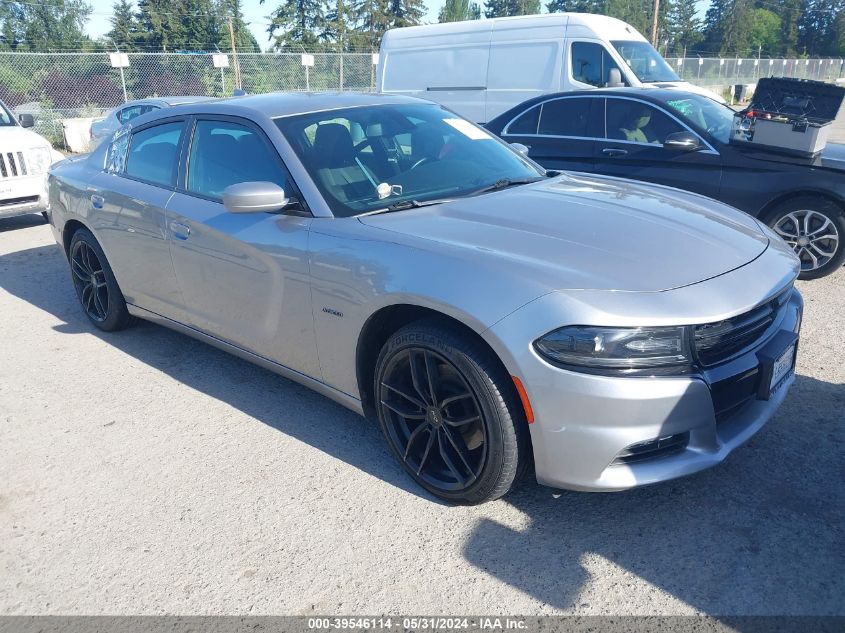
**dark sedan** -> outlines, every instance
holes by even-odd
[[[702,96],[673,89],[645,88],[620,88],[544,95],[522,103],[491,121],[486,127],[509,142],[527,146],[529,156],[548,169],[582,171],[642,180],[696,192],[725,202],[763,220],[784,238],[801,258],[803,279],[817,278],[831,273],[845,263],[845,145],[830,144],[815,158],[803,158],[729,143],[734,110]]]

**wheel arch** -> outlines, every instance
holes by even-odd
[[[84,229],[91,230],[85,224],[77,219],[69,219],[64,225],[62,232],[62,244],[66,257],[69,257],[70,245],[74,235],[79,229]]]
[[[767,202],[756,216],[761,220],[766,222],[776,207],[791,200],[803,197],[813,197],[822,198],[837,205],[842,213],[845,213],[845,197],[842,196],[830,190],[812,189],[799,189],[780,194]]]
[[[383,346],[392,335],[405,325],[422,320],[434,320],[455,328],[474,340],[487,350],[508,376],[512,375],[501,357],[484,337],[474,329],[457,318],[432,308],[410,303],[398,303],[382,307],[375,312],[365,321],[358,338],[355,363],[357,383],[364,413],[368,417],[375,416],[375,396],[373,392],[373,379],[378,357]],[[516,390],[513,384],[508,383],[507,388]]]

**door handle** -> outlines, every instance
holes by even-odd
[[[602,150],[603,155],[604,154],[611,157],[618,156],[624,156],[628,154],[627,150],[619,148],[606,148]]]
[[[95,194],[92,194],[90,197],[91,204],[94,209],[102,209],[105,201],[103,197]]]
[[[190,235],[191,231],[190,227],[188,225],[174,221],[170,223],[170,228],[171,232],[176,239],[183,240],[187,240]]]

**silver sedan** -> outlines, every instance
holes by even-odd
[[[793,252],[771,231],[743,213],[695,194],[613,178],[547,172],[484,130],[437,105],[409,98],[365,95],[272,94],[176,107],[140,116],[92,154],[60,163],[49,175],[51,218],[56,240],[66,252],[80,305],[96,327],[112,332],[140,317],[182,331],[308,386],[379,423],[393,453],[414,480],[441,499],[475,504],[503,496],[531,465],[540,484],[580,490],[622,490],[690,474],[717,464],[770,420],[792,383],[803,302],[793,283],[800,266]]]
[[[102,118],[92,122],[90,133],[90,147],[96,147],[105,139],[110,137],[122,126],[147,113],[174,106],[211,100],[211,97],[189,96],[173,96],[171,97],[153,97],[128,101],[110,111]]]

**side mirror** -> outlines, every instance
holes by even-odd
[[[668,135],[664,141],[663,147],[668,150],[684,152],[698,151],[701,147],[701,142],[697,136],[689,132],[677,132]]]
[[[32,114],[26,113],[21,113],[18,118],[21,126],[25,128],[30,128],[34,126],[34,119]]]
[[[510,143],[511,147],[515,150],[521,155],[528,156],[530,149],[529,147],[523,144],[519,143]]]
[[[617,68],[611,68],[608,73],[608,81],[605,87],[621,87],[625,85],[622,79],[621,71]]]
[[[290,201],[281,187],[275,183],[263,181],[238,183],[227,187],[222,194],[223,204],[230,213],[254,213],[279,211],[288,205]]]

